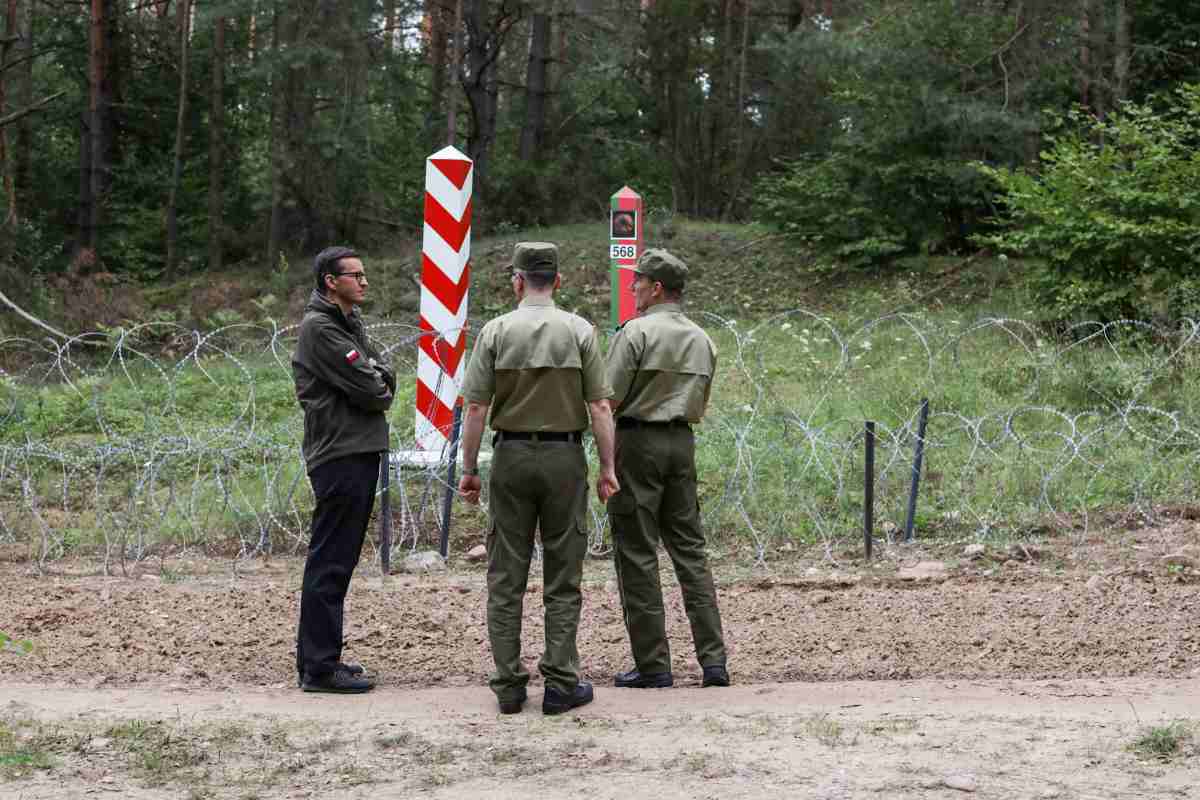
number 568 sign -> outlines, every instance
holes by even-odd
[[[611,197],[609,225],[610,251],[611,321],[613,329],[637,315],[636,306],[631,286],[636,276],[635,268],[643,245],[643,210],[642,197],[626,186]]]
[[[614,243],[610,245],[610,259],[615,260],[636,260],[638,258],[637,243],[620,244]]]

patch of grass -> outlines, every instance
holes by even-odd
[[[429,763],[437,765],[445,765],[454,763],[458,755],[459,750],[455,745],[446,743],[434,745],[426,751],[425,756]]]
[[[368,768],[356,762],[344,762],[331,769],[340,784],[350,786],[362,785],[374,782],[375,779]]]
[[[919,721],[914,718],[901,717],[884,719],[867,722],[862,725],[863,731],[871,735],[882,736],[889,736],[914,732],[919,726]]]
[[[210,757],[200,732],[181,727],[176,729],[160,721],[150,721],[134,719],[108,727],[106,734],[121,746],[127,755],[129,765],[149,786],[160,786],[169,784],[202,782],[207,779],[206,765]]]
[[[29,640],[17,640],[0,630],[0,651],[6,651],[15,652],[23,655],[31,653],[34,648],[33,642]]]
[[[1168,761],[1184,754],[1186,747],[1193,739],[1193,726],[1186,722],[1178,720],[1164,725],[1149,727],[1130,745],[1130,749],[1140,757]]]
[[[803,721],[802,727],[803,733],[828,747],[833,748],[844,746],[851,746],[857,743],[857,733],[850,734],[844,724],[826,714],[810,716]]]
[[[423,786],[429,788],[437,788],[449,785],[452,781],[451,777],[443,770],[438,768],[432,768],[425,772],[421,777],[419,783]]]
[[[747,731],[751,736],[758,737],[764,737],[771,736],[777,729],[779,725],[779,720],[771,715],[763,714],[751,716],[747,723]]]
[[[24,726],[13,726],[0,720],[0,779],[13,780],[29,776],[38,770],[48,770],[54,766],[54,758],[35,741],[30,741],[24,736],[18,735],[18,728]]]

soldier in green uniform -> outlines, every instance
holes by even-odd
[[[615,676],[615,686],[634,688],[667,687],[673,685],[657,553],[660,538],[675,567],[706,687],[729,685],[721,621],[699,515],[692,425],[701,421],[708,403],[716,360],[716,347],[708,335],[682,312],[680,305],[688,271],[685,264],[667,251],[650,248],[640,257],[632,287],[639,316],[626,323],[610,342],[607,376],[614,390],[613,404],[617,428],[617,474],[622,490],[608,501],[608,511],[613,534],[618,585],[635,663],[634,669]]]
[[[587,469],[581,436],[590,419],[601,463],[596,492],[603,503],[619,489],[613,463],[614,436],[607,380],[595,329],[589,322],[556,307],[552,297],[560,282],[557,247],[547,242],[517,243],[510,268],[518,309],[486,323],[475,342],[461,393],[467,402],[462,435],[464,472],[458,489],[468,502],[477,503],[481,486],[476,459],[489,408],[494,447],[490,481],[491,530],[488,536],[488,631],[496,669],[490,682],[502,713],[518,713],[525,700],[529,675],[520,658],[523,602],[536,532],[540,530],[543,553],[545,644],[539,668],[545,682],[542,713],[555,715],[592,701],[592,684],[579,679],[576,633],[582,604],[580,586],[587,545],[586,513]]]

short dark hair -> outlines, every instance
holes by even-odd
[[[324,294],[326,289],[324,281],[324,275],[336,275],[339,270],[338,264],[342,259],[359,257],[358,253],[351,248],[343,246],[334,246],[323,249],[314,259],[314,277],[317,291]]]
[[[553,285],[554,281],[557,276],[557,272],[541,270],[533,271],[516,270],[535,291],[542,291]]]

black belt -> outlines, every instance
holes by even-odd
[[[558,432],[540,432],[509,431],[497,430],[493,438],[493,444],[505,440],[523,440],[569,442],[582,442],[582,431]]]
[[[661,428],[678,427],[691,428],[691,423],[686,420],[678,419],[667,421],[648,421],[625,417],[617,418],[616,426],[621,429],[636,428]]]

